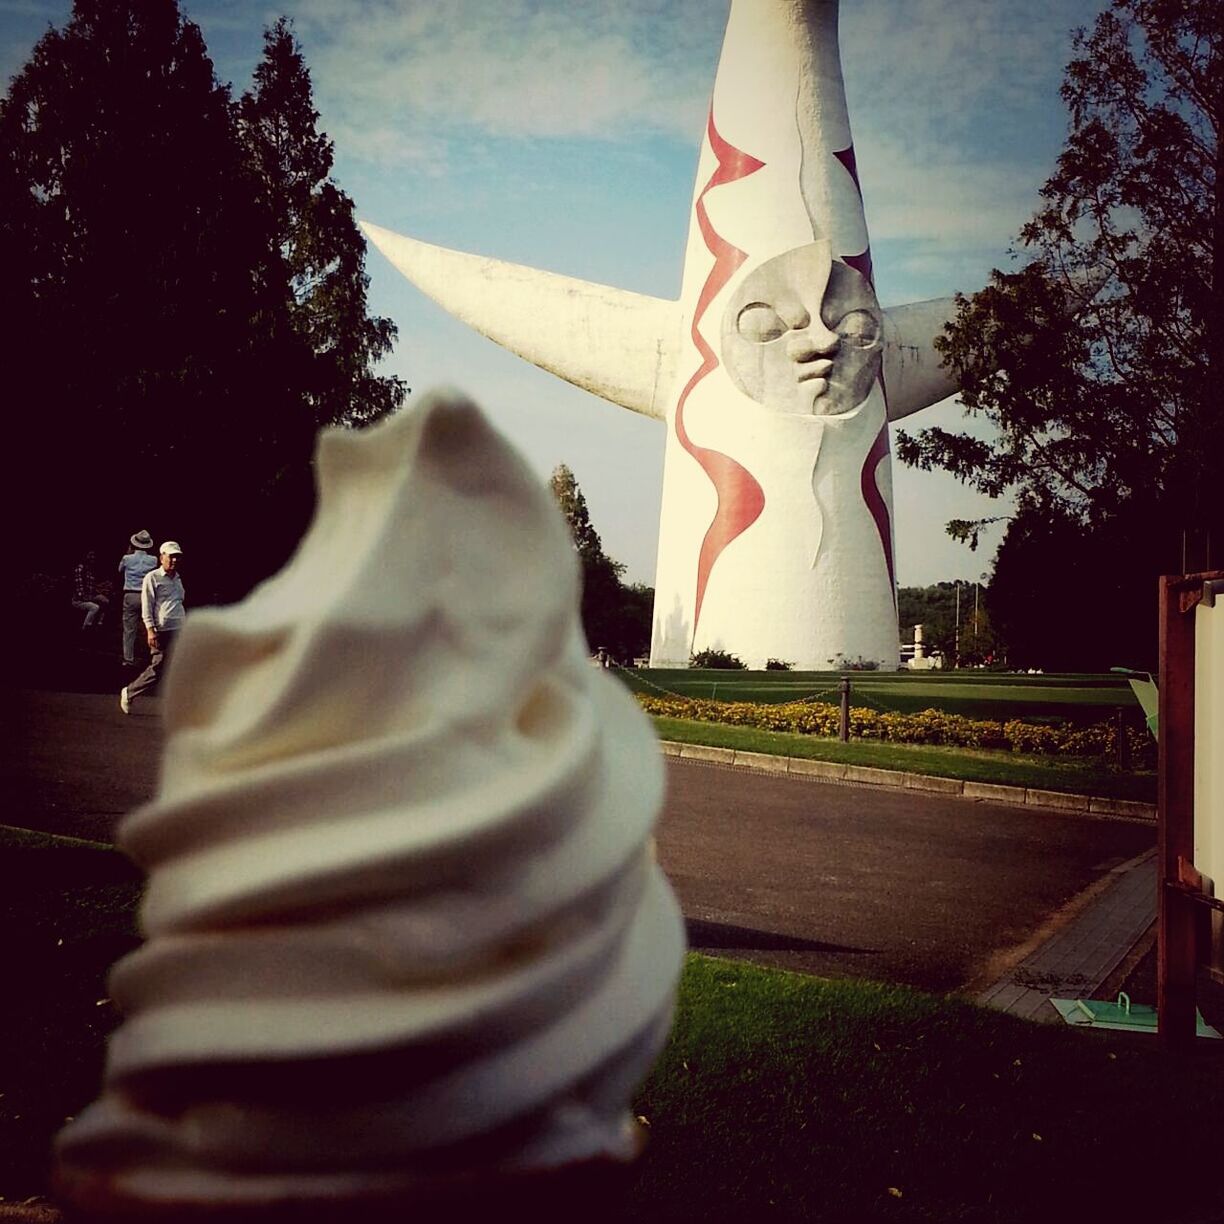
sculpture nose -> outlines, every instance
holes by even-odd
[[[819,320],[814,320],[808,327],[794,331],[786,340],[786,351],[791,360],[797,362],[805,361],[821,355],[828,355],[836,351],[840,342],[838,334],[828,328]]]

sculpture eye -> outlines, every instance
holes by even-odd
[[[780,337],[789,330],[786,324],[772,307],[764,303],[757,302],[745,306],[738,315],[736,325],[739,334],[751,343],[767,343]]]
[[[863,348],[869,347],[879,339],[879,326],[875,317],[865,310],[854,310],[845,315],[837,324],[835,329],[840,338],[848,344]]]

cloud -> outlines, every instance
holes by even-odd
[[[1070,53],[1069,29],[1086,23],[1099,5],[1095,0],[1030,0],[1022,6],[967,0],[925,0],[920,4],[878,0],[870,4],[842,6],[843,61],[852,116],[889,116],[895,134],[925,145],[952,144],[983,149],[1001,157],[1025,146],[1025,129],[1032,126],[1035,102],[1045,103],[1052,125],[1061,132],[1064,112],[1056,91]]]
[[[0,16],[6,17],[13,15],[21,17],[32,17],[44,22],[56,22],[63,16],[67,5],[59,0],[0,0]]]
[[[414,168],[435,177],[481,156],[481,142],[590,140],[632,143],[659,134],[682,147],[697,144],[721,43],[726,4],[703,0],[543,3],[533,0],[452,0],[445,4],[398,0],[299,0],[292,11],[312,69],[326,128],[346,154],[385,168]],[[1065,123],[1056,90],[1069,49],[1067,29],[1090,19],[1096,0],[1033,0],[1021,7],[975,0],[876,0],[843,4],[841,40],[850,107],[874,239],[909,239],[933,253],[965,246],[994,250],[996,262],[1036,204],[1036,189],[1048,172]]]
[[[1047,169],[1038,163],[989,163],[947,150],[915,147],[904,142],[879,136],[865,144],[858,156],[873,240],[905,238],[953,244],[975,244],[1012,235],[1038,204],[1037,191]]]
[[[379,161],[387,156],[393,131],[405,139],[397,159],[411,161],[438,152],[432,141],[473,137],[630,139],[657,132],[689,140],[699,131],[721,33],[721,6],[697,0],[678,0],[662,8],[646,0],[612,5],[602,0],[543,5],[525,0],[452,0],[444,5],[386,0],[303,0],[294,7],[295,21],[336,136],[344,135],[348,149]]]
[[[926,0],[920,5],[878,0],[872,4],[843,6],[841,39],[849,105],[870,230],[877,250],[890,244],[885,293],[904,299],[912,285],[942,281],[940,292],[972,288],[991,266],[1006,266],[1013,239],[1039,203],[1038,190],[1052,168],[1067,122],[1058,88],[1070,50],[1069,29],[1090,22],[1095,0],[1033,0],[1023,7],[966,0]]]
[[[66,19],[70,5],[68,0],[0,0],[0,91],[6,94],[12,78],[18,74],[28,61],[33,47],[46,31],[48,25],[61,24]]]
[[[916,146],[879,136],[859,145],[859,167],[881,294],[889,302],[977,289],[992,267],[1009,267],[1011,250],[1019,230],[1038,204],[1038,189],[1049,168],[1037,163],[988,163],[939,148]]]

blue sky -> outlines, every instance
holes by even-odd
[[[699,143],[729,0],[289,0],[273,8],[243,0],[193,0],[183,10],[201,26],[220,78],[244,89],[261,51],[261,28],[282,13],[292,17],[313,75],[321,125],[336,143],[335,178],[355,201],[359,216],[415,237],[658,296],[677,297]],[[1067,119],[1057,92],[1070,51],[1069,31],[1092,22],[1099,0],[841,0],[842,59],[880,299],[886,305],[978,289],[994,266],[1010,267],[1008,251],[1063,143]],[[390,365],[418,394],[442,382],[459,386],[479,401],[545,476],[560,461],[574,469],[608,553],[627,565],[630,579],[653,582],[664,437],[662,426],[571,387],[511,356],[447,316],[370,251],[370,306],[399,324],[400,340]],[[944,473],[915,472],[894,464],[898,580],[903,586],[982,576],[1002,533],[993,529],[975,554],[943,533],[948,518],[1007,513],[1009,505],[982,500]],[[48,25],[66,22],[71,0],[0,0],[0,73],[7,83]],[[948,400],[905,423],[959,426],[961,408]]]

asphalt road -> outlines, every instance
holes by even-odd
[[[124,717],[118,706],[118,687],[111,693],[75,693],[20,689],[3,694],[4,711],[0,716],[0,792],[8,798],[0,822],[62,835],[108,841],[121,816],[150,797],[155,790],[161,745],[160,699],[154,697],[133,706],[133,715]]]
[[[680,897],[695,948],[806,972],[881,979],[941,992],[978,984],[982,976],[1102,874],[1154,845],[1152,825],[1063,815],[949,797],[827,783],[668,759],[669,792],[658,832],[659,856]],[[121,816],[154,793],[161,740],[158,699],[137,704],[129,718],[120,713],[115,693],[64,693],[24,689],[5,693],[0,721],[0,792],[8,799],[0,823],[107,841]]]
[[[1070,900],[1104,873],[1152,847],[1155,826],[1067,815],[897,790],[829,783],[670,759],[669,794],[658,837],[660,861],[678,891],[694,948],[805,972],[881,979],[941,992],[973,985],[1009,951],[1023,944]]]

